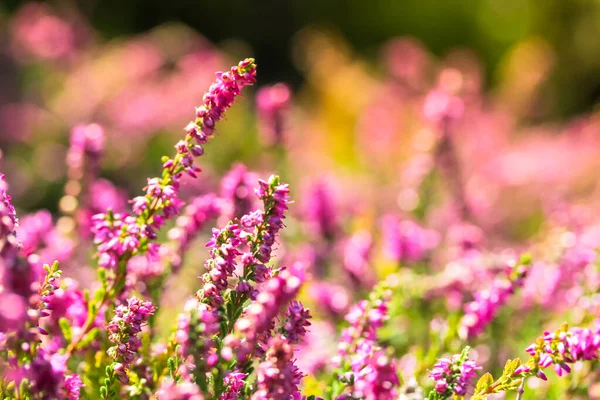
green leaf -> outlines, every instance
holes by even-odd
[[[99,328],[92,328],[94,329],[90,330],[88,334],[81,340],[77,346],[77,350],[85,347],[91,344],[96,338],[99,334],[100,332]]]
[[[72,340],[72,328],[70,323],[65,317],[61,317],[58,322],[63,335],[66,341],[71,342]]]
[[[514,372],[521,364],[521,359],[517,358],[513,360],[508,360],[505,365],[503,372],[503,376],[506,377],[511,377]]]
[[[494,380],[492,375],[488,372],[481,377],[477,383],[475,391],[476,395],[484,392],[493,384]]]

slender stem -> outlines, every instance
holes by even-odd
[[[518,394],[516,400],[521,400],[523,395],[525,391],[524,392],[524,387],[526,380],[526,378],[524,377],[518,389]]]

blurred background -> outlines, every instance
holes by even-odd
[[[5,159],[7,174],[19,174],[24,187],[14,189],[24,208],[53,208],[61,194],[61,163],[67,131],[76,123],[99,122],[114,134],[147,138],[150,151],[144,151],[149,161],[164,150],[161,134],[183,124],[212,78],[212,71],[248,55],[256,58],[260,66],[259,86],[286,81],[305,110],[319,107],[315,93],[347,71],[359,91],[347,94],[364,98],[347,101],[368,104],[377,80],[413,73],[409,79],[433,82],[436,78],[430,64],[435,60],[459,64],[476,77],[477,92],[490,93],[519,109],[519,125],[564,120],[593,111],[600,97],[600,2],[593,0],[526,0],[438,1],[432,0],[382,1],[230,1],[226,6],[219,2],[173,1],[58,1],[41,3],[4,0],[0,4],[0,138],[3,149],[20,160]],[[129,178],[140,178],[147,170],[138,150],[112,143],[117,155],[108,158],[104,173],[126,186]],[[231,121],[249,132],[258,130],[250,114]],[[33,157],[29,172],[15,172],[24,154]],[[229,149],[238,156],[257,149],[249,138],[246,148]],[[30,155],[27,148],[33,139],[49,142]],[[356,114],[346,124],[344,135],[356,130]],[[33,180],[37,182],[35,192],[26,189]],[[122,172],[125,164],[131,171]]]

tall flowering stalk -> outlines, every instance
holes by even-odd
[[[468,345],[460,354],[454,355],[450,358],[439,358],[430,373],[429,377],[435,381],[435,386],[430,393],[428,397],[429,400],[441,400],[450,398],[454,396],[461,396],[458,398],[463,398],[467,393],[468,388],[471,382],[476,375],[476,371],[482,369],[475,362],[469,359],[469,349]]]
[[[279,232],[282,228],[289,201],[289,189],[287,184],[282,184],[277,176],[272,176],[266,181],[259,180],[255,194],[263,203],[263,209],[252,212],[243,216],[238,220],[231,221],[222,229],[213,229],[213,237],[206,245],[210,250],[210,258],[205,262],[206,273],[201,276],[203,286],[196,294],[196,299],[188,303],[187,310],[179,318],[177,337],[183,358],[193,363],[193,372],[196,382],[204,391],[211,390],[218,396],[222,393],[226,369],[222,368],[221,364],[230,362],[231,358],[221,343],[231,334],[241,316],[261,301],[256,285],[265,282],[265,288],[272,284],[275,272],[267,266]],[[207,374],[211,368],[217,368],[217,377],[213,379],[214,388],[210,389]],[[252,344],[246,346],[248,356],[253,352]],[[255,301],[246,309],[248,300]],[[241,273],[236,272],[239,265]]]
[[[531,256],[525,253],[516,264],[508,267],[506,271],[507,277],[503,279],[497,279],[493,281],[491,288],[480,291],[474,294],[475,300],[469,303],[464,307],[465,313],[460,322],[459,335],[464,339],[470,339],[482,333],[495,317],[499,310],[508,300],[511,295],[515,293],[516,289],[522,287],[529,267],[531,263]]]
[[[246,59],[227,72],[217,74],[217,79],[204,96],[202,105],[196,109],[196,119],[185,127],[186,137],[175,145],[177,152],[173,158],[163,157],[163,169],[162,176],[148,179],[145,196],[138,196],[132,200],[133,214],[108,212],[94,216],[92,230],[94,234],[94,242],[97,246],[98,264],[105,272],[101,272],[102,287],[96,297],[97,301],[91,306],[89,315],[81,334],[75,338],[67,350],[68,355],[73,352],[90,329],[100,308],[110,299],[119,296],[125,285],[127,263],[133,256],[146,253],[152,258],[158,256],[157,232],[167,219],[171,219],[179,213],[183,203],[178,197],[180,182],[184,173],[194,177],[200,170],[194,163],[194,158],[204,154],[203,145],[209,140],[214,131],[216,122],[222,119],[226,110],[230,107],[243,88],[255,82],[256,68],[253,59]]]
[[[370,295],[368,300],[362,300],[353,307],[346,317],[350,325],[342,331],[342,335],[338,348],[338,354],[333,361],[336,368],[334,372],[334,380],[327,392],[327,399],[341,399],[364,398],[369,400],[382,399],[395,399],[398,395],[399,379],[395,362],[378,344],[377,331],[388,318],[388,303],[392,292],[384,285],[378,285]]]

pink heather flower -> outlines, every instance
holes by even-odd
[[[330,184],[325,180],[318,180],[309,186],[305,196],[303,207],[303,215],[308,224],[310,229],[316,234],[325,239],[331,241],[337,236],[339,227],[337,206]]]
[[[62,234],[54,227],[51,214],[48,210],[41,210],[31,214],[25,215],[21,220],[17,230],[17,234],[22,243],[21,252],[22,256],[26,257],[36,274],[36,279],[41,279],[42,269],[43,264],[55,261],[63,262],[68,260],[72,255],[74,248],[74,244],[72,240]]]
[[[92,124],[88,125],[77,125],[72,129],[70,139],[70,147],[66,159],[67,165],[69,169],[69,179],[81,180],[84,176],[84,169],[86,162],[88,167],[94,175],[97,173],[98,165],[101,154],[104,150],[105,144],[105,135],[104,130],[99,124]]]
[[[7,193],[8,187],[5,178],[5,174],[0,174],[0,212],[2,213],[2,217],[0,220],[0,233],[4,236],[10,234],[15,235],[15,228],[19,226],[19,222],[17,218],[15,209],[12,203],[11,196]]]
[[[379,288],[370,294],[369,300],[362,300],[352,307],[346,318],[350,325],[342,331],[342,336],[338,345],[338,354],[333,360],[339,379],[346,383],[346,393],[340,398],[363,398],[371,400],[382,399],[394,399],[398,397],[398,390],[399,382],[395,361],[386,356],[384,350],[377,345],[377,330],[383,326],[384,321],[389,318],[387,314],[390,291],[384,288]]]
[[[247,377],[247,374],[238,371],[234,371],[229,373],[224,379],[224,383],[225,391],[219,396],[219,400],[237,400],[241,396],[241,392],[245,385],[244,379]]]
[[[257,389],[250,399],[255,400],[280,400],[293,398],[299,394],[298,386],[304,376],[294,364],[292,346],[288,343],[286,339],[280,336],[277,336],[270,339],[268,343],[268,348],[265,359],[258,367],[256,373]]]
[[[208,221],[220,215],[224,207],[224,201],[213,194],[206,194],[192,199],[184,208],[181,216],[176,219],[176,225],[168,233],[169,239],[174,243],[174,254],[170,254],[171,269],[176,272],[181,266],[183,255],[190,245],[192,241],[203,228]]]
[[[316,320],[311,323],[311,327],[301,342],[297,346],[297,363],[301,370],[309,374],[316,375],[325,370],[336,351],[336,331],[334,325],[328,321],[320,320]]]
[[[150,315],[154,314],[156,308],[149,302],[145,302],[133,296],[127,300],[127,304],[118,306],[115,310],[115,315],[105,328],[109,334],[109,340],[115,344],[115,345],[107,350],[108,355],[124,367],[115,371],[121,376],[118,378],[126,382],[128,379],[125,372],[137,356],[137,353],[141,346],[141,341],[136,335],[141,332],[143,324],[146,324]]]
[[[5,287],[0,293],[0,334],[6,332],[15,330],[22,326],[25,321],[27,306],[26,299],[18,294],[12,293]]]
[[[249,282],[251,280],[257,283],[262,282],[270,277],[270,272],[265,264],[269,262],[272,250],[279,231],[282,227],[289,200],[289,189],[287,184],[281,184],[278,177],[271,176],[268,181],[259,180],[259,186],[255,190],[256,195],[261,199],[264,205],[264,211],[255,211],[240,218],[239,224],[230,222],[226,227],[220,230],[213,228],[213,238],[206,245],[210,250],[210,257],[205,264],[207,272],[202,276],[204,286],[197,294],[198,298],[216,309],[223,301],[223,293],[228,287],[230,278],[236,269],[238,258],[242,261],[243,269],[243,276],[235,290],[252,298],[257,294]],[[243,253],[238,249],[243,245],[247,245],[249,251]]]
[[[204,398],[201,393],[199,387],[189,379],[186,379],[180,382],[176,383],[170,378],[166,378],[161,381],[159,389],[156,394],[158,400],[203,400]]]
[[[282,83],[279,83],[269,87],[263,87],[257,92],[256,99],[260,133],[265,144],[270,145],[280,144],[284,141],[285,131],[285,112],[290,105],[291,95],[291,91],[288,86]]]
[[[218,320],[215,314],[210,310],[206,304],[200,303],[197,299],[193,298],[186,302],[183,313],[179,314],[175,339],[180,346],[182,355],[186,358],[192,356],[207,359],[209,351],[213,345],[211,337],[219,331]],[[196,364],[196,368],[201,367]]]
[[[359,231],[351,236],[345,244],[343,252],[343,265],[355,285],[370,290],[375,282],[375,278],[369,264],[371,256],[373,244],[370,233],[365,231]]]
[[[434,124],[444,124],[453,123],[460,119],[463,115],[465,106],[463,100],[459,97],[451,93],[444,88],[436,88],[430,92],[424,100],[423,109],[423,115],[426,120]]]
[[[381,224],[382,226],[385,253],[389,259],[399,262],[414,262],[422,260],[427,254],[430,251],[438,245],[439,241],[439,236],[436,231],[425,229],[410,220],[401,221],[395,216],[390,214],[383,217]]]
[[[553,333],[547,332],[533,344],[529,346],[526,350],[534,359],[537,367],[536,375],[542,379],[547,380],[546,376],[542,370],[552,366],[559,377],[560,376],[570,373],[571,369],[570,364],[583,360],[595,360],[599,358],[600,342],[600,325],[596,324],[595,328],[574,328],[568,331],[566,325]],[[530,370],[523,370],[519,373],[528,373]]]
[[[359,343],[356,351],[351,357],[351,372],[347,373],[346,377],[354,382],[351,388],[351,394],[353,398],[362,398],[368,400],[394,400],[398,398],[398,388],[400,384],[396,365],[394,360],[389,358],[382,349],[374,345],[372,341],[363,338]]]
[[[77,282],[67,278],[62,281],[61,285],[50,298],[49,305],[52,312],[51,327],[54,332],[59,332],[58,321],[61,318],[66,318],[72,326],[75,333],[83,326],[87,318],[88,310],[88,306],[84,299],[83,293],[77,289]],[[95,327],[102,325],[101,318],[102,313],[99,313],[99,317],[95,323]]]
[[[65,379],[67,356],[56,353],[52,354],[41,348],[37,350],[37,357],[33,360],[31,364],[25,367],[28,375],[32,383],[32,393],[43,393],[50,398],[57,398],[64,385]]]
[[[282,335],[287,339],[290,344],[296,344],[303,338],[307,331],[306,327],[310,326],[311,324],[309,320],[311,317],[309,309],[303,307],[302,303],[294,300],[290,304],[286,313],[284,322],[282,328]]]
[[[21,57],[31,57],[42,60],[56,60],[65,58],[72,54],[75,48],[76,40],[75,33],[73,27],[67,22],[54,15],[46,4],[38,3],[29,3],[19,9],[12,23],[12,47],[14,52]]]
[[[342,286],[320,281],[316,281],[311,283],[308,289],[311,296],[324,312],[327,312],[330,316],[341,317],[348,309],[350,305],[350,297],[346,289]]]
[[[453,393],[459,396],[465,396],[471,382],[476,375],[476,371],[482,369],[473,361],[468,359],[469,348],[468,347],[460,354],[453,355],[451,358],[439,358],[430,373],[429,377],[436,382],[434,389],[439,395],[450,397]]]
[[[66,394],[66,398],[69,400],[79,400],[80,396],[80,391],[83,384],[78,374],[65,375],[65,384],[64,386]]]
[[[256,208],[256,200],[253,194],[253,188],[258,178],[256,174],[250,171],[242,164],[240,163],[233,166],[229,172],[221,179],[221,189],[220,193],[221,197],[229,203],[229,209],[224,216],[227,220],[231,220],[235,218],[240,218],[244,215],[249,214],[252,210]]]
[[[158,230],[167,220],[176,217],[184,203],[177,197],[182,177],[184,172],[193,177],[201,170],[193,164],[193,158],[204,154],[200,146],[206,143],[214,130],[215,122],[223,118],[226,110],[231,106],[243,87],[255,83],[256,67],[252,59],[246,59],[225,73],[217,73],[217,78],[203,98],[203,106],[196,108],[196,119],[185,127],[186,136],[183,142],[176,145],[177,155],[172,159],[165,159],[163,165],[163,174],[161,178],[150,178],[145,189],[146,201],[138,197],[132,201],[135,215],[107,213],[95,215],[92,219],[92,231],[94,235],[94,242],[98,248],[99,266],[114,269],[121,260],[137,254],[141,251],[140,246],[143,242],[156,240]]]
[[[500,279],[495,279],[492,283],[491,288],[482,290],[474,294],[475,300],[465,305],[465,314],[461,320],[459,331],[459,335],[464,339],[475,337],[484,331],[489,324],[495,317],[499,309],[505,304],[516,289],[523,286],[525,276],[527,272],[527,268],[520,264],[508,270],[509,274],[514,268],[517,276]]]
[[[239,360],[244,360],[256,350],[260,352],[264,351],[269,334],[274,324],[274,320],[280,312],[281,308],[295,298],[304,279],[304,271],[301,266],[296,265],[291,268],[283,270],[277,275],[268,280],[261,289],[256,299],[245,311],[243,315],[235,324],[235,331],[240,337],[232,335],[225,339],[225,344],[232,349],[237,351]]]

